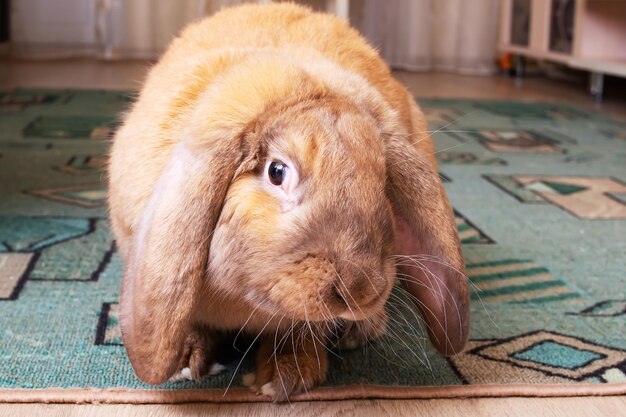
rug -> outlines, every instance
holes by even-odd
[[[434,398],[468,396],[505,396],[606,395],[626,393],[626,123],[601,114],[563,104],[457,100],[419,100],[432,128],[443,181],[452,201],[472,287],[472,334],[465,353],[445,359],[431,349],[414,315],[393,304],[388,309],[396,318],[387,336],[361,349],[330,355],[330,372],[325,385],[293,400],[368,398]],[[76,90],[18,90],[0,92],[0,402],[110,402],[263,401],[242,387],[241,376],[253,369],[253,357],[235,357],[224,372],[199,383],[181,382],[152,387],[142,384],[133,373],[123,348],[118,325],[118,300],[122,267],[106,218],[104,173],[107,149],[120,112],[128,108],[133,96],[125,92]]]

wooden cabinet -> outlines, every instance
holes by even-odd
[[[592,95],[601,96],[603,75],[607,74],[626,77],[626,0],[503,0],[500,32],[499,51],[509,52],[538,59],[550,60],[591,72]]]

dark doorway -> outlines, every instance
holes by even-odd
[[[8,42],[10,33],[9,26],[10,17],[9,16],[9,6],[10,0],[0,0],[0,43]]]

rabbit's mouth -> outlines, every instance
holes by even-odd
[[[351,321],[359,321],[367,319],[379,313],[386,303],[388,299],[390,290],[385,288],[383,291],[372,298],[364,302],[355,303],[351,297],[342,297],[346,308],[336,317]]]

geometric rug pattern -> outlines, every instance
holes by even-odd
[[[535,331],[508,339],[492,340],[473,340],[470,347],[462,354],[450,360],[458,368],[458,372],[465,378],[466,383],[486,378],[484,374],[478,376],[478,372],[486,373],[499,383],[525,382],[529,380],[540,383],[602,382],[626,382],[626,369],[625,350],[599,345],[580,338],[570,336],[551,331]]]
[[[495,152],[528,153],[556,153],[561,151],[558,145],[558,141],[550,137],[545,133],[527,130],[480,130],[475,132],[469,132],[479,143],[488,149]]]
[[[463,100],[418,100],[429,122],[440,163],[440,172],[451,200],[471,286],[472,331],[467,351],[452,358],[443,358],[430,347],[418,317],[404,305],[410,302],[399,288],[387,308],[392,320],[386,336],[359,349],[331,353],[326,385],[302,397],[308,399],[431,397],[462,395],[491,395],[510,386],[520,395],[538,395],[553,391],[589,393],[626,392],[626,147],[626,122],[565,104]],[[200,382],[172,382],[156,388],[144,385],[135,376],[126,357],[119,329],[119,292],[123,266],[108,226],[104,174],[110,138],[134,95],[119,91],[19,89],[0,93],[0,321],[0,402],[28,398],[38,401],[92,401],[96,392],[100,401],[112,401],[115,395],[137,402],[170,402],[185,399],[220,401],[261,401],[243,388],[240,377],[254,368],[254,353],[246,355],[226,346],[225,371]]]
[[[67,204],[72,204],[87,207],[101,207],[105,205],[106,201],[106,190],[102,187],[100,183],[92,183],[88,184],[49,188],[24,190],[25,193],[40,197],[45,198]]]
[[[580,218],[591,219],[626,219],[626,185],[615,178],[599,177],[539,176],[518,175],[508,176],[492,175],[486,177],[494,184],[522,202],[527,203],[552,204],[561,208]]]
[[[497,302],[501,303],[514,302],[547,302],[579,297],[579,294],[564,281],[555,277],[545,268],[530,260],[508,259],[504,259],[496,261],[466,264],[467,276],[478,290],[471,295],[472,299],[492,303]]]

